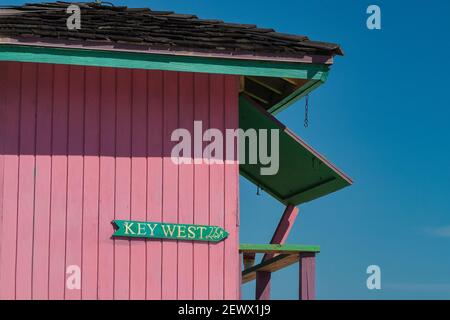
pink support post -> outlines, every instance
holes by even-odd
[[[300,280],[299,289],[299,300],[314,300],[316,296],[315,283],[315,253],[300,253],[299,269],[300,271],[299,276]]]
[[[293,205],[288,205],[285,210],[275,231],[270,243],[273,244],[283,244],[285,243],[295,221],[297,217],[299,209]],[[262,260],[263,261],[273,258],[275,256],[272,254],[265,254]]]
[[[258,271],[260,272],[256,272],[256,300],[270,300],[271,274],[271,272]]]
[[[273,244],[283,244],[286,240],[293,225],[298,214],[298,209],[293,205],[288,205],[285,210],[275,231],[270,243]],[[256,281],[256,300],[270,300],[270,286],[271,272],[257,272]],[[263,262],[274,257],[274,254],[265,254],[262,259]]]

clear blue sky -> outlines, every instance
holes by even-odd
[[[347,55],[337,58],[327,83],[312,94],[310,101],[310,128],[303,128],[303,100],[279,115],[279,119],[354,179],[354,185],[337,193],[303,205],[288,243],[320,244],[322,251],[318,258],[318,299],[450,299],[450,98],[448,53],[450,49],[448,34],[450,27],[450,2],[446,0],[414,1],[383,1],[327,0],[320,1],[202,0],[188,1],[184,0],[110,1],[116,4],[172,10],[182,13],[193,13],[203,18],[217,18],[231,22],[252,23],[282,32],[307,35],[312,39],[340,43]],[[255,187],[241,178],[241,243],[268,243],[283,207],[267,195],[256,196]],[[272,294],[273,299],[297,299],[298,272],[297,265],[273,275]],[[366,28],[366,7],[371,4],[380,5],[382,12],[382,31],[371,31]],[[366,287],[366,267],[372,264],[380,265],[382,273],[382,290],[369,291]],[[254,298],[254,283],[244,286],[244,298]],[[2,4],[15,4],[24,2],[3,0]]]

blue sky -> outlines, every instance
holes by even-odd
[[[310,95],[310,127],[303,128],[303,100],[277,116],[280,120],[355,180],[354,186],[301,206],[299,217],[289,238],[288,243],[319,244],[322,250],[317,259],[318,299],[450,299],[450,135],[448,123],[450,119],[448,40],[450,2],[445,0],[415,1],[357,1],[353,0],[293,1],[229,0],[225,1],[195,0],[110,1],[116,4],[172,10],[182,13],[193,13],[203,18],[217,18],[231,22],[252,23],[282,32],[307,35],[312,39],[340,43],[347,55],[337,58],[326,84]],[[268,195],[257,196],[255,187],[241,178],[241,243],[268,243],[283,207]],[[272,294],[273,299],[296,299],[298,290],[298,268],[293,266],[273,275]],[[366,8],[371,4],[379,4],[382,14],[382,30],[371,31],[366,28]],[[382,290],[366,289],[366,267],[372,264],[380,265],[382,275]],[[243,287],[244,298],[254,298],[254,283]],[[15,4],[24,2],[2,0],[2,4]]]

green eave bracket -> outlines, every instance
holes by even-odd
[[[241,97],[239,107],[239,125],[242,130],[255,129],[279,129],[279,171],[274,175],[262,175],[261,167],[267,167],[258,162],[257,164],[250,164],[246,161],[241,161],[240,168],[240,174],[286,205],[298,205],[332,193],[352,184],[350,179],[311,147],[295,135],[268,112],[245,97]],[[245,143],[244,150],[248,156],[250,145],[241,138],[241,143]]]
[[[326,77],[329,67],[323,64],[316,64],[285,62],[249,60],[230,58],[222,58],[146,53],[71,48],[45,47],[34,45],[22,45],[0,44],[0,61],[7,61],[28,62],[107,67],[127,68],[191,72],[197,72],[217,74],[243,75],[305,79],[323,82]]]
[[[319,80],[310,80],[304,85],[299,88],[279,102],[266,110],[272,114],[276,114],[282,111],[317,88],[325,82],[326,78],[327,72],[323,72],[323,79]]]

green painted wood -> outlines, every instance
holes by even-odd
[[[262,129],[279,129],[279,171],[274,175],[261,175],[261,164],[240,163],[240,174],[286,205],[298,205],[318,198],[334,192],[351,185],[352,181],[329,162],[291,132],[267,112],[244,97],[240,98],[239,126],[244,130],[252,128],[257,130]],[[248,154],[249,145],[245,145],[245,154]]]
[[[272,114],[276,114],[282,111],[311,92],[317,88],[325,82],[321,80],[310,80],[305,84],[286,97],[276,104],[267,110]]]
[[[309,64],[286,62],[279,62],[251,60],[241,60],[230,58],[220,58],[170,55],[112,51],[69,48],[57,48],[0,44],[0,61],[12,61],[46,63],[76,65],[125,68],[176,71],[222,74],[277,77],[319,80],[324,78],[329,69],[328,65],[318,64]]]
[[[154,222],[131,221],[127,220],[114,220],[113,223],[117,228],[112,237],[140,238],[155,239],[170,239],[192,241],[200,241],[219,242],[226,238],[228,234],[223,228],[215,226],[184,224],[178,224]]]
[[[320,246],[316,245],[309,245],[287,244],[240,244],[239,248],[240,252],[268,253],[281,253],[285,254],[289,253],[312,252],[316,253],[320,252]]]

